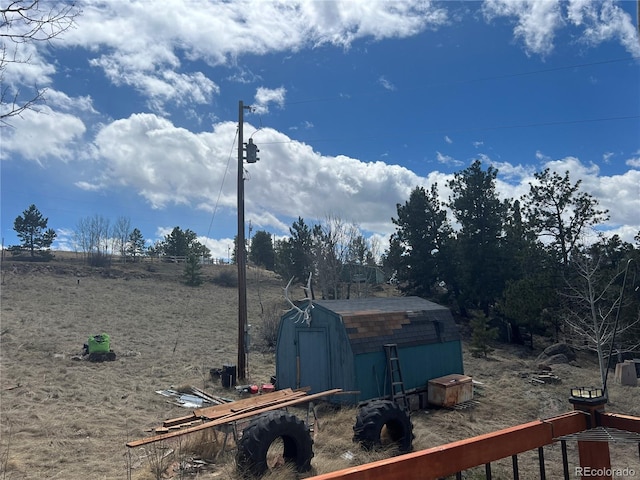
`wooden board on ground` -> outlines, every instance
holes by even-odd
[[[313,394],[300,396],[294,391],[295,395],[291,394],[283,396],[281,401],[271,402],[270,404],[242,413],[231,413],[226,416],[194,426],[187,428],[157,435],[143,439],[126,443],[127,447],[132,448],[183,435],[226,424],[251,417],[265,412],[296,405],[320,398],[330,396],[341,392],[341,389],[333,389]],[[261,396],[263,397],[271,394],[266,394]]]
[[[235,401],[227,404],[212,406],[194,410],[195,417],[210,419],[211,420],[222,417],[234,412],[270,403],[274,401],[280,401],[284,399],[296,398],[307,395],[305,391],[294,391],[288,388]]]
[[[172,427],[178,425],[183,425],[197,419],[212,420],[229,416],[235,413],[247,411],[287,399],[298,398],[307,394],[303,391],[294,391],[290,389],[284,389],[279,391],[268,393],[223,404],[197,409],[190,415],[170,419],[163,422],[163,427]]]

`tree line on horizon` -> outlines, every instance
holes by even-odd
[[[447,202],[440,202],[436,183],[429,190],[416,186],[406,203],[397,205],[397,217],[392,219],[396,228],[383,259],[384,268],[394,272],[402,290],[446,304],[471,325],[477,349],[486,355],[490,338],[496,334],[495,328],[500,328],[511,342],[524,343],[524,332],[533,348],[534,333],[569,342],[576,348],[585,348],[597,352],[603,384],[612,352],[619,360],[624,352],[637,351],[640,345],[640,232],[635,237],[635,244],[622,241],[618,235],[608,237],[594,229],[609,219],[608,211],[600,208],[597,199],[582,190],[580,180],[572,182],[568,171],[562,175],[547,169],[536,173],[527,193],[518,199],[499,200],[496,189],[497,169],[490,167],[483,171],[480,160],[456,174],[446,183],[452,193]]]
[[[414,188],[405,203],[396,205],[395,230],[384,252],[364,236],[358,226],[335,216],[309,226],[301,216],[289,227],[289,237],[275,240],[267,231],[259,231],[249,240],[248,259],[255,264],[302,283],[312,275],[315,296],[330,299],[371,294],[370,290],[353,290],[353,268],[382,269],[404,294],[421,296],[449,306],[464,321],[471,325],[480,351],[485,354],[496,327],[500,327],[510,341],[521,343],[537,334],[572,340],[575,347],[588,347],[597,352],[602,364],[611,346],[621,352],[637,349],[640,341],[640,296],[637,273],[640,269],[640,231],[635,238],[635,244],[622,241],[618,235],[608,237],[594,230],[610,218],[593,196],[581,189],[581,181],[572,182],[568,171],[561,175],[548,169],[536,173],[527,193],[518,199],[500,200],[496,190],[497,169],[490,166],[484,171],[480,160],[455,174],[447,184],[452,193],[447,202],[439,200],[438,185]],[[129,220],[121,216],[110,229],[106,220],[98,215],[80,220],[75,239],[90,263],[108,257],[107,251],[118,252],[125,259],[139,260],[144,255],[210,258],[210,251],[198,241],[195,232],[177,227],[161,241],[147,248],[138,228],[131,230]],[[33,204],[13,225],[23,245],[11,248],[16,253],[30,252],[32,258],[41,251],[50,258],[49,248],[56,235]],[[235,263],[237,245],[232,256]]]

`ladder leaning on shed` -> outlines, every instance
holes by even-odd
[[[384,347],[387,360],[387,369],[391,390],[391,400],[393,401],[403,408],[408,409],[409,406],[407,401],[398,354],[397,344],[385,344]]]

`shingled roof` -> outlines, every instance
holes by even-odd
[[[352,348],[355,354],[379,351],[384,344],[394,343],[400,346],[412,346],[460,340],[460,334],[448,308],[417,297],[389,297],[385,298],[368,298],[348,300],[320,300],[313,303],[339,315],[345,327]]]

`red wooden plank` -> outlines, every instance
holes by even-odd
[[[600,426],[614,428],[631,432],[640,433],[640,417],[610,413],[603,413],[600,414]]]
[[[560,436],[578,432],[587,429],[586,418],[581,412],[571,412],[544,421],[540,420],[417,452],[391,458],[314,477],[313,480],[380,480],[405,480],[409,479],[434,480],[461,471],[553,443],[553,439]]]

